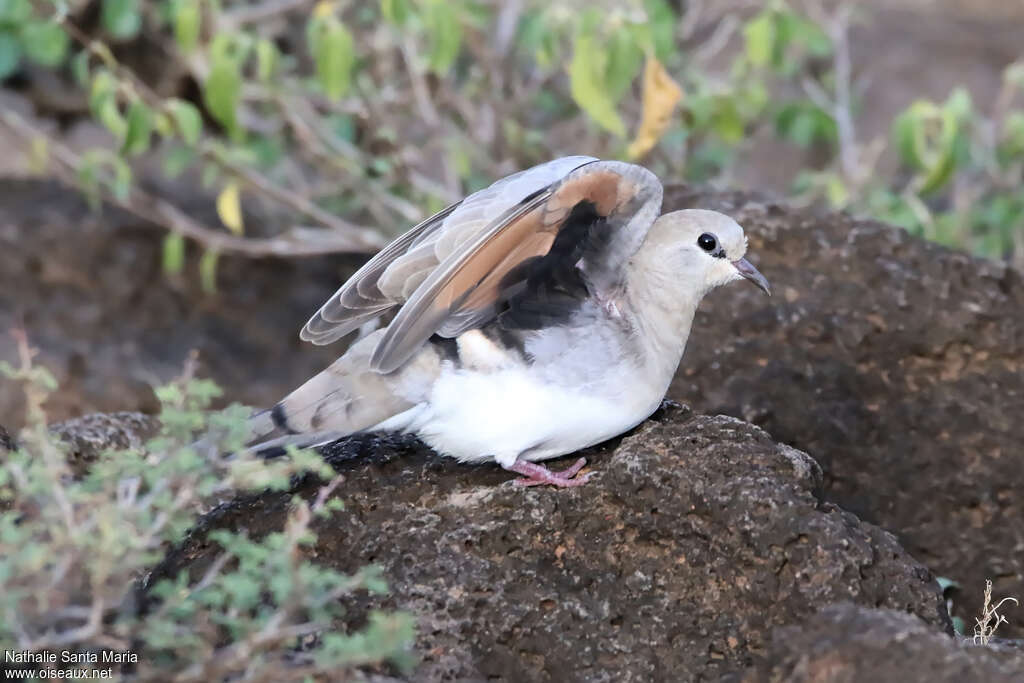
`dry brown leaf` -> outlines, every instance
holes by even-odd
[[[631,160],[639,159],[648,153],[655,145],[668,128],[674,111],[684,94],[682,89],[655,57],[651,56],[646,61],[643,78],[643,109],[641,122],[635,138],[628,148],[627,154]]]

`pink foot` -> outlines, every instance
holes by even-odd
[[[576,487],[585,484],[591,475],[591,472],[580,477],[575,476],[586,464],[586,458],[580,458],[568,469],[561,471],[552,471],[536,463],[517,460],[508,470],[522,475],[526,478],[514,480],[514,484],[520,486],[550,485],[561,488],[568,487]]]

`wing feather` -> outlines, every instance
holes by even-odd
[[[401,306],[438,265],[489,226],[494,217],[517,205],[525,197],[556,182],[573,169],[596,160],[591,157],[576,156],[561,158],[509,176],[430,217],[392,242],[355,273],[307,322],[300,334],[301,339],[320,345],[332,343],[369,321]],[[426,257],[432,250],[433,258]]]
[[[580,256],[561,268],[580,269],[597,288],[609,287],[622,278],[622,267],[639,246],[660,211],[662,192],[660,181],[644,168],[620,162],[594,162],[576,168],[548,188],[535,192],[497,218],[486,229],[475,231],[475,239],[453,240],[455,251],[445,257],[402,306],[371,356],[371,368],[387,373],[401,366],[434,333],[453,336],[489,321],[509,296],[522,291],[523,282],[509,279],[522,263],[546,256],[575,208],[583,204],[590,207],[591,223],[583,225],[570,252]]]
[[[377,285],[377,280],[390,264],[404,254],[413,242],[435,231],[443,225],[444,220],[454,212],[458,205],[453,204],[409,230],[387,246],[365,264],[313,315],[300,332],[300,339],[321,345],[333,342],[399,304],[383,296]]]
[[[560,158],[503,179],[432,216],[395,240],[357,271],[309,320],[299,336],[316,344],[328,344],[372,320],[397,308],[397,313],[373,351],[370,367],[384,373],[402,366],[433,333],[451,337],[486,324],[506,308],[502,321],[517,311],[537,319],[537,313],[555,306],[577,305],[591,288],[601,290],[621,280],[624,265],[641,243],[661,209],[662,186],[647,169],[622,162],[602,162],[586,156]],[[562,285],[575,282],[569,290]]]

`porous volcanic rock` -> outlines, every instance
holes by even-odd
[[[959,639],[940,633],[911,614],[885,609],[874,609],[844,603],[828,606],[799,626],[782,627],[775,632],[765,661],[744,679],[744,683],[877,683],[890,681],[904,683],[961,683],[972,681],[991,683],[1017,683],[1024,679],[1024,651],[998,644],[976,645],[969,639]]]
[[[347,476],[337,491],[346,508],[318,525],[319,541],[308,551],[317,561],[346,572],[372,563],[382,567],[392,593],[385,599],[362,597],[350,606],[351,624],[361,624],[368,609],[406,609],[418,619],[417,653],[423,658],[411,680],[598,681],[681,681],[738,676],[768,648],[774,627],[801,623],[824,605],[844,601],[911,612],[939,633],[951,629],[936,582],[927,569],[903,552],[892,535],[820,500],[820,468],[808,455],[772,440],[764,431],[733,418],[696,416],[686,409],[669,408],[629,436],[590,453],[595,476],[579,490],[523,489],[510,484],[510,475],[493,466],[468,467],[412,447],[396,449],[390,444],[345,442],[325,453]],[[280,526],[288,498],[275,493],[264,507],[252,499],[223,507],[205,524],[262,533]],[[207,546],[200,529],[156,576],[190,566],[198,576],[217,551]]]
[[[140,449],[145,441],[156,435],[160,426],[159,420],[152,416],[134,412],[117,412],[115,413],[96,413],[60,422],[50,426],[50,431],[68,446],[67,457],[75,472],[82,472],[106,450],[113,449]]]
[[[733,285],[712,293],[700,307],[684,360],[668,395],[700,412],[731,414],[763,427],[778,440],[812,454],[824,469],[825,498],[896,534],[908,552],[937,574],[959,582],[954,611],[969,624],[980,611],[985,579],[994,580],[994,595],[1024,597],[1024,414],[1024,276],[1002,263],[973,258],[923,241],[898,228],[837,214],[796,209],[756,196],[675,188],[666,194],[667,207],[697,206],[725,211],[736,218],[749,234],[751,259],[771,281],[775,296],[769,299],[752,286]],[[1009,637],[1024,638],[1024,619],[1012,616],[1004,632]]]

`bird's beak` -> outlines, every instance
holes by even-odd
[[[770,286],[766,278],[748,261],[744,257],[732,262],[738,273],[744,278],[752,282],[768,295],[771,296]]]

